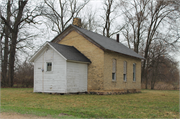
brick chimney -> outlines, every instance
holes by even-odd
[[[81,19],[77,17],[76,16],[73,20],[73,25],[75,25],[79,27],[81,27]]]
[[[119,34],[117,34],[117,38],[116,40],[119,44]]]

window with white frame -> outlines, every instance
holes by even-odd
[[[124,66],[123,79],[125,81],[127,81],[127,63],[128,62],[124,61]]]
[[[46,63],[47,67],[47,71],[52,71],[52,62],[48,62]]]
[[[137,64],[133,63],[133,81],[136,81],[136,65]]]
[[[113,59],[112,62],[112,80],[115,81],[116,79],[116,59]]]

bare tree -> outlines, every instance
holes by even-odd
[[[151,89],[154,89],[154,86],[158,79],[161,74],[162,76],[162,72],[159,70],[161,70],[160,67],[163,63],[163,59],[165,58],[162,58],[168,56],[168,54],[164,44],[160,42],[155,42],[157,43],[153,43],[150,47],[149,53],[148,56],[148,60],[150,60],[148,68],[150,68],[149,72],[150,70],[151,72]]]
[[[27,59],[22,63],[18,64],[18,65],[15,70],[15,76],[13,77],[15,77],[14,81],[16,85],[17,83],[17,87],[33,87],[33,79],[34,73],[33,75],[34,71],[33,68],[34,68],[32,63],[29,63],[27,60]]]
[[[123,28],[125,26],[121,27],[120,25],[116,25],[113,31],[112,28],[113,23],[119,16],[117,11],[118,5],[115,0],[104,0],[104,4],[103,2],[104,6],[103,7],[104,15],[101,15],[101,19],[102,18],[104,22],[102,26],[103,26],[103,36],[110,37],[115,34],[119,33]]]
[[[3,30],[4,28],[4,34],[3,32],[5,39],[4,47],[3,52],[4,50],[3,57],[4,55],[2,62],[2,66],[1,64],[2,68],[2,79],[3,79],[2,83],[4,84],[8,84],[7,75],[7,68],[8,64],[7,66],[8,62],[8,56],[9,52],[8,54],[9,50],[8,45],[9,43],[10,31],[8,27],[9,26],[4,25],[3,28],[4,26]],[[7,8],[6,19],[7,24],[10,24],[11,11],[10,13],[11,10],[11,7],[12,5],[10,1],[11,0],[8,0],[7,4]]]
[[[158,82],[166,82],[171,84],[175,86],[173,87],[176,88],[179,78],[178,73],[179,75],[179,72],[177,62],[174,61],[168,54],[168,52],[166,48],[163,44],[164,43],[158,43],[151,45],[149,52],[149,58],[148,58],[150,61],[148,69],[149,69],[149,73],[147,74],[149,79],[150,87],[152,89],[154,89],[155,84]]]
[[[135,52],[139,53],[139,48],[141,41],[143,38],[143,33],[145,32],[145,28],[144,26],[146,18],[147,20],[147,15],[148,15],[146,11],[147,11],[147,7],[148,3],[150,0],[144,0],[136,1],[138,0],[133,0],[133,3],[131,3],[132,5],[132,7],[129,11],[125,4],[125,1],[120,1],[122,2],[121,5],[124,9],[125,10],[122,10],[126,18],[127,23],[128,23],[125,29],[122,31],[128,43],[129,48],[130,46],[130,42],[132,43],[134,47],[133,47]],[[135,10],[130,10],[133,8]],[[131,36],[131,38],[128,37]],[[128,4],[127,2],[126,4]],[[132,30],[132,34],[131,32]]]
[[[73,17],[77,17],[79,14],[79,13],[85,6],[89,1],[90,0],[83,0],[83,2],[81,3],[77,1],[79,0],[58,0],[60,1],[55,0],[51,1],[53,0],[44,0],[45,4],[46,5],[44,10],[43,11],[43,15],[47,18],[48,18],[52,25],[51,26],[52,31],[54,31],[58,34],[62,32],[66,27],[73,18]]]
[[[7,3],[3,4],[5,5],[5,9],[2,10],[0,14],[0,18],[2,21],[4,25],[5,32],[4,33],[5,41],[4,45],[3,68],[4,68],[2,73],[3,77],[6,81],[9,81],[11,88],[13,85],[14,78],[14,74],[15,56],[17,51],[16,51],[18,47],[17,46],[19,43],[24,41],[28,38],[21,34],[21,30],[28,24],[33,23],[35,23],[34,20],[36,17],[40,15],[39,11],[37,7],[34,8],[26,7],[28,2],[28,0],[20,0],[16,1],[8,0]],[[7,68],[8,70],[8,80],[7,77]],[[24,32],[26,32],[25,30]],[[24,38],[21,38],[22,37]]]
[[[109,1],[104,1],[104,5],[105,5],[104,9],[106,12],[106,16],[104,20],[105,21],[105,25],[103,29],[103,35],[108,37],[110,37],[110,32],[109,34],[110,30],[110,26],[111,22],[110,17],[111,13],[115,10],[110,10],[112,9],[112,5],[114,1],[115,0],[107,0]],[[105,34],[106,32],[106,35]]]
[[[142,64],[142,79],[146,79],[146,89],[147,87],[147,76],[148,66],[148,62],[150,46],[156,41],[160,40],[165,42],[166,46],[168,44],[172,46],[177,43],[180,39],[168,38],[162,37],[164,35],[170,35],[170,32],[166,34],[166,31],[161,29],[167,29],[168,32],[170,25],[171,27],[170,23],[177,19],[178,13],[177,9],[174,5],[174,0],[169,1],[163,0],[134,0],[126,2],[128,3],[128,7],[123,4],[124,6],[124,14],[126,20],[127,20],[126,24],[127,22],[131,27],[133,29],[125,32],[125,36],[127,36],[127,32],[133,36],[132,41],[131,43],[127,37],[126,38],[126,39],[129,44],[129,46],[133,47],[134,51],[138,53],[140,49],[144,50],[142,51],[141,52],[145,59]],[[128,8],[132,8],[129,11]],[[159,38],[160,34],[161,34],[161,38]],[[171,32],[172,34],[172,29]]]
[[[97,16],[96,13],[97,15],[97,10],[93,11],[89,8],[91,8],[91,6],[88,6],[84,12],[83,14],[82,11],[79,15],[81,19],[81,24],[82,26],[81,27],[88,30],[92,31],[97,32],[97,30],[99,26],[98,20],[96,16]]]
[[[156,1],[155,0],[155,4],[154,1],[151,1],[149,7],[150,20],[150,24],[148,25],[147,34],[145,49],[144,54],[144,58],[147,59],[148,57],[149,48],[152,42],[155,38],[154,37],[157,32],[158,32],[158,28],[159,28],[161,23],[163,23],[163,19],[165,22],[166,18],[170,21],[172,19],[168,19],[169,15],[172,17],[173,17],[174,7],[172,7],[168,6],[172,3],[164,0],[158,1],[160,0]],[[143,61],[142,70],[142,78],[144,75],[144,70],[146,67],[146,60]],[[173,40],[172,38],[171,40]],[[146,84],[147,86],[147,83]]]
[[[2,71],[2,67],[1,69],[2,61],[2,41],[4,32],[3,29],[4,29],[2,24],[1,23],[0,36],[0,82],[4,82],[2,80],[2,75],[1,77]],[[1,20],[0,19],[0,21],[1,21]]]

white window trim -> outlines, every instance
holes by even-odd
[[[114,72],[115,77],[114,75],[114,80],[112,77],[112,81],[116,81],[116,77],[117,67],[117,61],[114,57],[112,60],[112,62],[115,61],[115,71],[113,71],[113,69],[114,63],[112,66],[112,74],[111,72],[112,76]]]
[[[133,63],[133,82],[136,82],[136,63]],[[134,68],[135,65],[135,70]]]
[[[127,61],[124,61],[123,70],[123,81],[126,82],[127,82]],[[125,75],[125,81],[124,78],[124,73]],[[125,64],[126,64],[126,65],[125,66]]]
[[[46,61],[46,72],[48,73],[49,72],[53,72],[53,62],[51,61]],[[51,63],[52,64],[51,69],[51,71],[47,71],[47,63]]]

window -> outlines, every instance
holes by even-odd
[[[52,62],[47,62],[47,71],[52,71]]]
[[[113,59],[112,64],[112,80],[115,81],[116,79],[116,59]]]
[[[133,67],[133,81],[136,81],[136,64],[134,62]]]
[[[112,73],[112,80],[116,80],[116,78],[114,77],[116,77],[115,73]]]
[[[127,81],[127,63],[128,62],[124,61],[124,67],[123,80],[126,81]]]

